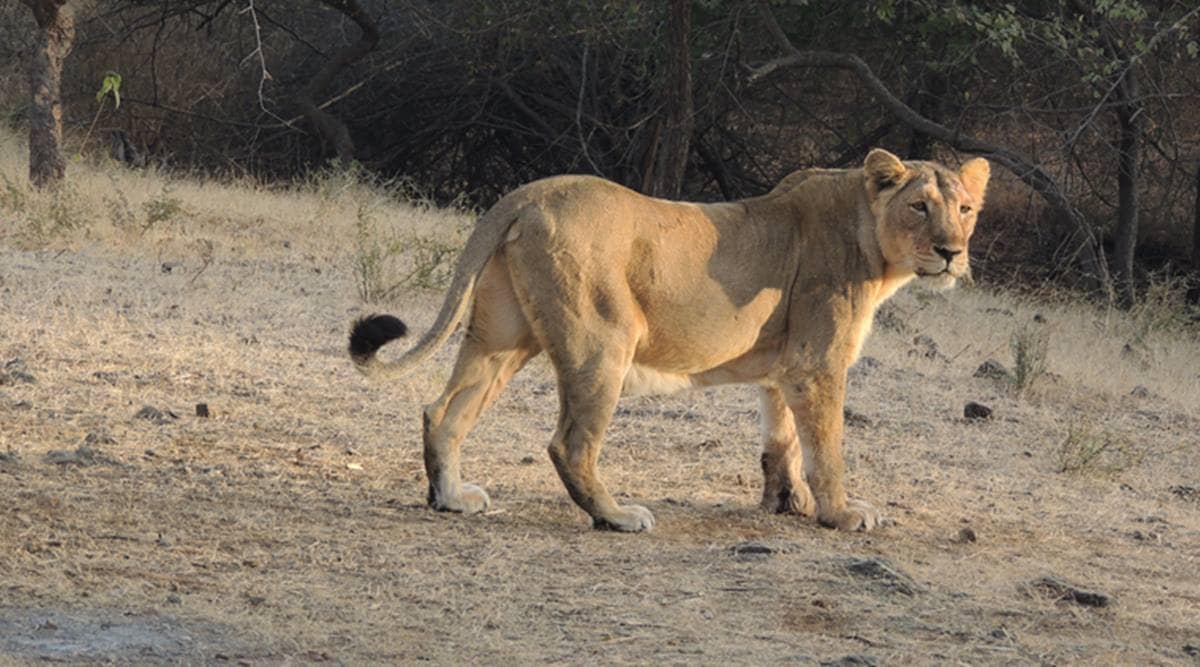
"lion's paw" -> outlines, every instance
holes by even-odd
[[[474,484],[462,484],[458,494],[452,497],[435,499],[431,504],[435,510],[468,514],[472,514],[485,511],[490,506],[490,498],[484,489]]]
[[[760,506],[768,512],[782,514],[791,514],[810,517],[816,514],[817,504],[813,495],[807,484],[798,484],[792,488],[778,493],[765,496]]]
[[[829,514],[822,512],[819,516],[819,523],[824,526],[844,531],[870,531],[881,524],[882,518],[878,510],[864,500],[850,499],[844,509]]]
[[[600,530],[610,530],[624,532],[636,532],[649,531],[654,527],[655,521],[652,513],[646,508],[635,505],[620,506],[608,516],[602,518],[598,517],[593,517],[593,528]]]

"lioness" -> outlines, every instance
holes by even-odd
[[[767,195],[729,203],[699,204],[654,199],[593,176],[559,176],[524,185],[503,198],[479,220],[458,261],[450,289],[433,328],[397,362],[377,360],[377,349],[407,331],[400,319],[376,314],[357,321],[350,336],[349,351],[358,368],[368,376],[400,375],[431,355],[469,313],[469,322],[451,379],[442,395],[424,410],[424,460],[429,481],[428,502],[434,509],[467,513],[483,511],[490,502],[483,488],[460,481],[459,445],[481,413],[529,359],[545,350],[556,369],[561,414],[548,453],[571,498],[603,529],[642,531],[654,527],[653,514],[641,505],[618,505],[598,476],[597,466],[602,438],[620,396],[726,383],[756,383],[761,391],[764,488],[761,506],[769,511],[814,516],[822,525],[845,530],[869,530],[879,523],[879,513],[868,503],[849,498],[843,486],[843,405],[847,371],[857,357],[878,305],[915,277],[945,287],[968,272],[968,242],[984,199],[990,164],[980,157],[967,162],[956,172],[931,162],[904,162],[885,150],[871,150],[862,169],[797,171]]]

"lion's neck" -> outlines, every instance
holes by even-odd
[[[837,262],[842,270],[838,272],[847,283],[845,287],[860,294],[857,300],[870,317],[879,306],[915,277],[911,272],[887,263],[879,243],[874,221],[862,182],[862,175],[858,170],[836,171],[817,170],[801,182],[787,189],[778,188],[767,198],[789,208],[791,218],[799,221],[801,242],[813,247],[823,247],[831,250],[827,255],[829,260]]]

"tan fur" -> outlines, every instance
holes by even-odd
[[[635,531],[653,527],[653,515],[643,507],[618,505],[598,477],[596,464],[605,429],[623,392],[668,391],[720,383],[751,383],[762,387],[764,509],[816,516],[823,525],[862,531],[878,524],[878,513],[864,502],[849,499],[843,486],[842,425],[846,372],[857,357],[879,304],[916,275],[943,286],[968,272],[967,244],[987,187],[988,162],[971,159],[958,172],[927,162],[903,162],[886,151],[874,150],[859,170],[805,170],[791,175],[766,196],[729,203],[697,204],[652,199],[597,177],[562,176],[531,183],[506,196],[480,220],[459,261],[449,294],[431,331],[399,361],[384,364],[371,356],[356,360],[367,375],[400,374],[431,354],[470,311],[468,330],[447,390],[425,410],[425,460],[430,483],[429,501],[436,509],[481,512],[489,502],[483,489],[460,482],[459,445],[479,415],[527,360],[545,350],[557,373],[561,409],[558,428],[549,446],[550,457],[570,494],[599,527]]]

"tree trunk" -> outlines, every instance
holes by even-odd
[[[1192,264],[1193,284],[1187,295],[1188,302],[1196,306],[1200,306],[1200,161],[1197,165],[1195,188],[1196,192],[1195,198],[1191,264]]]
[[[24,0],[33,11],[38,29],[29,64],[30,87],[31,93],[29,154],[29,179],[36,188],[57,185],[65,177],[66,163],[62,148],[62,119],[61,76],[63,64],[72,47],[75,35],[75,19],[73,9],[65,0]]]
[[[946,95],[947,82],[946,77],[939,72],[929,71],[926,77],[926,83],[917,93],[916,110],[918,114],[936,123],[940,122],[942,99]],[[912,130],[907,159],[916,160],[929,160],[932,155],[932,138],[927,134]]]
[[[333,148],[339,161],[347,165],[355,159],[355,148],[347,126],[338,118],[315,103],[315,96],[328,85],[340,69],[360,59],[376,47],[380,39],[380,33],[372,17],[362,9],[357,0],[320,0],[326,5],[339,11],[355,22],[360,27],[361,35],[358,41],[337,51],[330,59],[300,91],[297,101],[304,116],[315,125],[319,133]]]
[[[1117,109],[1120,130],[1118,164],[1118,212],[1114,256],[1116,285],[1119,303],[1125,307],[1133,306],[1135,298],[1134,258],[1137,244],[1139,203],[1138,186],[1139,136],[1141,108],[1136,101],[1138,88],[1135,67],[1129,67],[1122,83],[1118,88],[1123,102]]]
[[[691,24],[691,0],[671,0],[667,34],[668,59],[663,123],[657,146],[652,147],[654,158],[645,176],[643,191],[653,196],[676,199],[681,193],[694,124],[690,64],[689,36]]]

